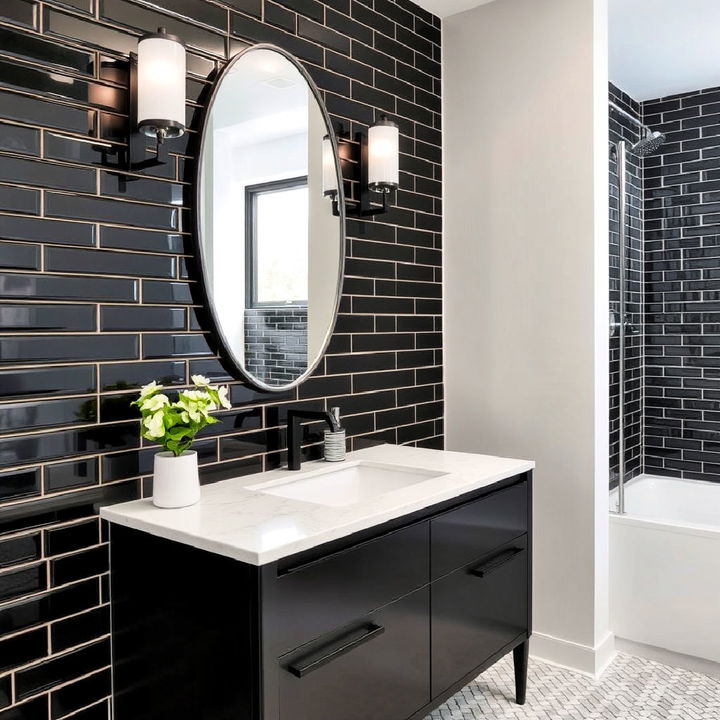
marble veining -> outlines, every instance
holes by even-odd
[[[101,515],[105,520],[255,565],[262,565],[366,529],[484,487],[534,468],[534,462],[483,455],[390,445],[384,445],[348,453],[347,462],[362,461],[443,473],[427,480],[341,507],[333,507],[262,493],[258,486],[304,479],[328,468],[324,461],[305,463],[301,471],[292,473],[284,469],[226,480],[203,487],[200,502],[192,507],[174,510],[158,509],[147,499],[101,508]]]

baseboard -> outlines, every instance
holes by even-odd
[[[672,667],[681,668],[720,679],[720,663],[705,659],[679,653],[670,650],[616,637],[616,649],[620,652],[648,659]]]
[[[539,659],[589,676],[595,679],[599,678],[612,661],[616,654],[615,639],[613,633],[608,633],[600,643],[594,647],[583,645],[541,633],[534,632],[530,641],[530,655]]]

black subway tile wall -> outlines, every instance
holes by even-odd
[[[629,152],[626,172],[628,225],[626,276],[627,280],[626,315],[629,322],[639,332],[626,334],[625,368],[626,378],[624,400],[621,405],[619,380],[620,362],[619,338],[617,334],[610,339],[610,478],[611,486],[616,485],[619,474],[620,407],[624,412],[625,436],[625,480],[631,479],[642,471],[643,356],[643,223],[642,159]],[[610,209],[610,307],[619,318],[619,201],[617,156],[611,151],[609,187]],[[610,140],[614,145],[622,139],[633,146],[640,138],[638,127],[618,113],[610,110]],[[611,83],[609,99],[636,118],[640,116],[640,105]]]
[[[138,422],[128,405],[138,387],[154,379],[175,387],[185,387],[194,372],[231,385],[233,408],[197,442],[203,483],[274,468],[284,460],[284,420],[288,406],[342,407],[352,449],[385,442],[443,447],[441,234],[440,21],[406,0],[1,0],[0,5],[0,572],[0,720],[107,720],[110,693],[106,543],[97,516],[99,506],[150,494],[153,448],[139,439]],[[257,41],[275,43],[298,56],[319,85],[338,130],[353,132],[385,111],[401,124],[401,186],[393,212],[372,222],[348,221],[346,276],[341,312],[329,349],[315,375],[297,390],[268,396],[233,378],[216,355],[202,310],[194,305],[190,202],[200,106],[213,75],[230,55]],[[185,139],[169,142],[170,163],[128,176],[119,165],[127,133],[128,57],[140,35],[161,25],[188,43],[188,113],[193,122]],[[319,457],[322,428],[308,425],[305,456]]]
[[[645,243],[646,329],[645,470],[649,473],[720,482],[720,88],[712,88],[642,103],[644,122],[666,133],[668,139],[658,152],[645,159]]]

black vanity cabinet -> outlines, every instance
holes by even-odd
[[[253,566],[115,524],[111,525],[111,570],[115,720],[420,720],[507,652],[514,651],[518,699],[523,702],[530,630],[531,526],[531,473],[526,473],[475,492],[263,566]]]

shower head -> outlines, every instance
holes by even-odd
[[[655,152],[666,141],[666,135],[658,131],[654,131],[647,129],[643,138],[631,147],[632,152],[641,157],[645,157]]]

